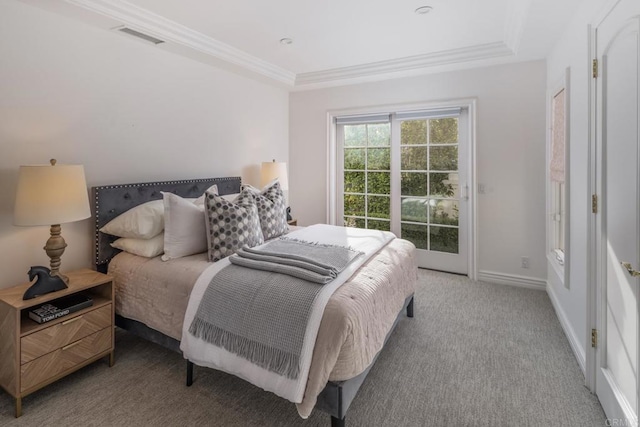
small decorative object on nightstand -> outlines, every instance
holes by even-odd
[[[22,296],[31,283],[27,283],[11,288],[0,290],[0,325],[2,329],[0,336],[0,386],[15,398],[15,416],[19,417],[22,411],[21,404],[23,397],[101,358],[109,356],[109,365],[113,366],[114,338],[114,293],[113,280],[110,276],[87,269],[68,273],[68,288],[54,293],[50,293],[23,301]],[[29,318],[29,312],[45,304],[50,303],[59,298],[79,294],[92,300],[93,305],[44,323],[39,323]]]
[[[292,219],[287,221],[288,225],[295,226],[297,226],[297,219]]]

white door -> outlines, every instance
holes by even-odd
[[[640,185],[639,173],[640,139],[639,130],[640,120],[639,97],[640,81],[639,67],[640,53],[640,17],[631,17],[640,12],[640,3],[636,0],[622,0],[596,28],[596,43],[600,74],[597,80],[597,116],[598,178],[601,201],[597,236],[598,252],[598,341],[596,361],[596,392],[609,419],[622,425],[637,425],[638,401],[638,332],[638,294],[639,278],[633,275],[633,270],[640,270],[640,219],[639,215]]]
[[[456,109],[455,114],[444,112],[422,115],[418,113],[398,113],[393,116],[392,126],[400,143],[396,149],[392,170],[398,170],[400,177],[397,188],[391,193],[399,195],[393,199],[397,221],[392,221],[392,230],[397,235],[414,243],[417,249],[417,262],[420,267],[463,274],[468,274],[469,166],[468,111]]]
[[[451,107],[403,112],[338,117],[336,121],[336,161],[337,165],[336,224],[364,228],[392,231],[398,236],[413,242],[417,248],[417,262],[419,267],[464,274],[468,274],[470,246],[469,240],[470,210],[469,196],[471,157],[469,108]]]

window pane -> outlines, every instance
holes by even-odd
[[[348,227],[365,228],[365,220],[361,218],[345,217],[344,220],[344,226]]]
[[[366,125],[344,125],[344,146],[366,146]]]
[[[367,223],[367,227],[368,229],[372,229],[386,231],[390,231],[390,222],[388,221],[374,220],[368,220]]]
[[[430,120],[430,143],[434,144],[443,143],[458,143],[458,118],[445,118],[443,119],[434,119]]]
[[[401,123],[401,144],[405,145],[412,144],[427,144],[427,120],[408,120]]]
[[[367,175],[368,193],[377,194],[390,194],[390,172],[369,172]]]
[[[427,170],[427,147],[401,147],[401,170]]]
[[[459,198],[459,191],[458,174],[450,173],[429,173],[430,183],[429,182],[430,195],[441,197],[448,197]]]
[[[405,221],[427,223],[428,221],[428,217],[429,203],[428,199],[402,198],[401,207],[401,220]]]
[[[369,148],[368,151],[368,170],[390,170],[390,148]]]
[[[431,147],[430,152],[430,170],[454,171],[458,170],[458,146],[449,146],[439,147]]]
[[[344,149],[344,169],[356,169],[363,170],[365,167],[365,149]]]
[[[427,181],[428,177],[427,173],[416,173],[403,172],[401,175],[401,194],[404,196],[427,196]]]
[[[347,193],[365,193],[365,172],[344,172],[344,191]]]
[[[382,123],[380,124],[370,124],[368,125],[369,146],[390,146],[390,123]]]
[[[424,225],[418,225],[401,223],[401,238],[411,241],[415,245],[417,249],[428,249],[427,234],[428,226]]]
[[[367,216],[369,217],[390,219],[390,197],[386,196],[368,196],[368,203],[367,207],[368,209]]]
[[[458,229],[456,228],[437,227],[431,226],[430,229],[430,250],[435,251],[451,253],[458,253]]]
[[[344,214],[346,215],[365,216],[365,196],[353,195],[344,195]]]
[[[459,202],[454,200],[440,200],[430,199],[430,222],[433,224],[440,224],[457,226],[459,222]]]

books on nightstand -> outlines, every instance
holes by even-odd
[[[92,306],[93,301],[90,297],[80,294],[75,294],[57,299],[33,309],[29,311],[29,317],[38,323],[45,323],[54,320],[58,318],[80,310],[84,308]]]

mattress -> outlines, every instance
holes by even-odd
[[[340,381],[355,377],[367,368],[384,345],[384,340],[406,298],[414,293],[417,279],[417,269],[414,244],[401,239],[394,239],[357,270],[330,298],[321,321],[314,351],[304,401],[297,407],[302,416],[308,415],[315,404],[316,398],[328,380]],[[177,340],[181,339],[183,322],[191,291],[198,277],[210,264],[205,253],[163,262],[159,257],[150,259],[122,252],[112,259],[109,266],[109,274],[113,275],[116,289],[116,313],[124,317],[139,321],[156,330]]]

